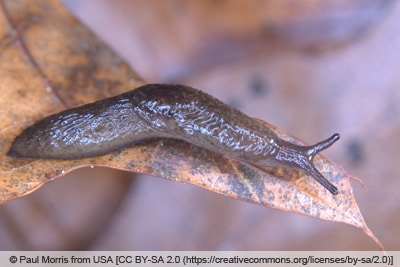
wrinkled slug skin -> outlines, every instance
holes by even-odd
[[[279,139],[269,128],[239,111],[223,103],[217,99],[199,90],[184,85],[149,84],[126,93],[49,116],[35,123],[16,138],[8,155],[31,158],[72,159],[103,155],[123,148],[147,139],[158,138],[171,138],[180,139],[201,147],[245,161],[257,162],[261,159],[264,160],[276,152]]]
[[[320,151],[330,146],[339,139],[339,134],[335,134],[329,138],[312,146],[301,146],[282,140],[270,129],[265,125],[211,96],[197,89],[182,85],[160,84],[148,84],[127,93],[61,112],[42,119],[26,129],[15,139],[8,153],[9,156],[30,158],[53,159],[74,159],[104,155],[149,139],[160,138],[170,138],[179,139],[237,160],[260,166],[282,166],[301,170],[310,175],[333,194],[338,194],[338,189],[327,180],[315,167],[313,163],[313,157]]]

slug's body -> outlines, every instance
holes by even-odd
[[[333,194],[338,194],[338,189],[322,176],[314,166],[312,161],[315,154],[331,145],[339,138],[338,133],[326,140],[313,146],[301,146],[282,140],[270,129],[265,125],[211,96],[199,90],[184,85],[150,84],[120,95],[61,112],[42,119],[26,129],[15,139],[8,155],[17,157],[59,159],[73,159],[103,155],[143,141],[147,139],[162,138],[170,138],[179,139],[238,160],[260,166],[285,166],[302,170],[313,177]]]

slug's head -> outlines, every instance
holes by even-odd
[[[314,156],[319,152],[329,147],[340,138],[340,134],[336,133],[329,138],[314,145],[310,146],[301,146],[297,145],[284,141],[282,142],[279,150],[274,159],[278,161],[283,165],[289,165],[302,171],[310,175],[319,183],[334,195],[338,195],[338,191],[337,187],[330,183],[315,167],[313,163]]]

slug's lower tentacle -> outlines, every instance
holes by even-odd
[[[170,138],[179,139],[237,160],[261,166],[284,166],[297,168],[311,175],[333,194],[337,194],[337,189],[326,180],[315,168],[312,161],[315,154],[331,145],[339,138],[337,134],[328,139],[313,146],[308,147],[295,145],[280,139],[274,131],[259,121],[249,117],[238,110],[197,89],[182,85],[168,84],[148,84],[126,93],[51,115],[37,122],[23,131],[20,135],[16,137],[8,153],[9,156],[30,158],[53,159],[73,159],[98,156],[107,154],[141,142],[146,139],[163,138]]]
[[[330,192],[331,194],[336,195],[339,193],[338,188],[328,181],[315,167],[312,167],[311,169],[307,171],[314,179]]]

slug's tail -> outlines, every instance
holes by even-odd
[[[340,134],[336,133],[327,139],[316,144],[312,146],[306,147],[307,148],[307,152],[306,153],[308,157],[308,160],[311,166],[311,168],[307,168],[310,173],[317,182],[318,182],[330,192],[334,195],[338,195],[338,191],[337,187],[330,183],[315,167],[313,163],[313,159],[316,154],[321,151],[329,147],[334,143],[340,138]]]

